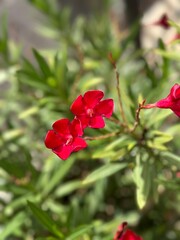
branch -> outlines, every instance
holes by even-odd
[[[115,132],[103,135],[99,136],[92,137],[88,136],[84,137],[84,140],[99,140],[109,138],[117,135],[121,132],[117,131],[119,132]]]
[[[137,109],[136,110],[135,122],[133,128],[129,131],[131,132],[135,131],[135,130],[140,123],[140,112],[143,107],[146,100],[143,100],[141,104],[140,102],[139,105]]]
[[[125,127],[124,123],[121,122],[117,119],[111,116],[112,117],[106,119],[112,122],[113,122],[121,127]]]
[[[117,70],[116,63],[112,56],[112,54],[111,52],[108,56],[109,59],[114,69],[116,77],[116,82],[117,82],[116,86],[118,97],[119,107],[120,113],[122,117],[124,124],[124,126],[128,127],[126,126],[128,126],[124,111],[122,102],[121,93],[120,85],[119,76],[119,72]]]

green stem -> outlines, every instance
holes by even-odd
[[[121,93],[120,84],[119,77],[119,73],[117,69],[116,63],[113,58],[111,52],[109,55],[109,59],[112,64],[113,67],[115,72],[116,78],[116,86],[118,97],[119,106],[119,110],[123,120],[125,128],[126,127],[128,127],[127,120],[125,116],[124,110],[123,107]]]
[[[120,134],[119,130],[118,132],[115,132],[103,135],[92,137],[88,136],[84,137],[84,140],[99,140],[108,138],[119,135]]]

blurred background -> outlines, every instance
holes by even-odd
[[[174,21],[178,21],[180,13],[179,0],[147,0],[143,1],[137,0],[133,1],[129,0],[125,1],[121,0],[111,0],[110,6],[108,9],[110,18],[119,32],[126,31],[135,21],[140,20],[141,22],[141,27],[139,35],[136,39],[137,43],[144,47],[151,47],[155,46],[155,42],[159,37],[163,35],[163,40],[168,41],[171,37],[171,34],[175,32],[173,30],[167,31],[160,27],[153,28],[152,26],[144,27],[159,19],[165,12]],[[0,0],[0,13],[2,17],[6,12],[8,16],[8,28],[9,36],[16,42],[21,44],[25,52],[31,54],[31,47],[42,49],[45,48],[52,48],[57,46],[57,42],[46,37],[42,37],[37,28],[40,23],[45,23],[46,17],[38,10],[31,6],[30,1],[17,0]],[[93,17],[96,14],[102,14],[107,3],[103,1],[93,1],[89,2],[81,0],[74,1],[72,0],[59,0],[58,8],[60,12],[65,7],[71,8],[71,22],[78,16],[83,16],[87,18]]]
[[[106,98],[113,98],[115,102],[114,119],[122,121],[118,108],[115,74],[107,55],[111,52],[120,73],[120,77],[123,105],[129,126],[133,127],[138,102],[146,99],[147,103],[154,102],[168,94],[170,87],[180,80],[179,43],[170,45],[167,44],[179,30],[180,14],[179,0],[132,0],[101,0],[97,1],[67,0],[0,0],[0,166],[0,240],[66,239],[89,240],[111,240],[119,224],[126,220],[132,229],[145,240],[159,239],[168,240],[178,240],[180,236],[180,206],[179,175],[180,163],[179,120],[170,110],[164,111],[158,109],[146,111],[141,114],[142,127],[138,127],[134,133],[127,134],[124,129],[107,120],[106,129],[96,130],[87,130],[86,136],[106,135],[114,131],[122,131],[118,139],[113,138],[88,142],[88,148],[71,156],[67,161],[62,161],[44,146],[44,137],[54,121],[61,118],[72,118],[69,108],[72,102],[79,95],[90,89],[100,89],[104,91]],[[168,31],[161,26],[153,25],[165,12],[174,23]],[[95,172],[98,168],[100,173]]]

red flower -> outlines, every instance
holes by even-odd
[[[123,222],[118,228],[118,229],[113,239],[114,240],[144,240],[139,236],[137,235],[132,231],[128,229],[126,229],[127,225],[127,222]]]
[[[58,120],[52,125],[53,129],[48,131],[45,138],[45,144],[47,148],[49,148],[63,160],[65,160],[69,157],[72,152],[76,152],[80,150],[85,148],[87,145],[85,141],[80,137],[84,134],[83,133],[82,127],[80,122],[78,119],[74,119],[71,123],[67,118]]]
[[[103,128],[105,125],[103,118],[103,117],[107,117],[107,118],[111,117],[113,110],[113,108],[114,104],[112,99],[100,100],[103,98],[104,94],[102,91],[98,90],[93,90],[91,91],[87,91],[84,95],[84,96],[81,95],[77,97],[77,98],[72,104],[70,109],[75,116],[81,121],[83,128],[83,129],[87,127],[94,128]]]
[[[180,116],[180,86],[179,84],[175,84],[171,89],[169,95],[165,98],[160,100],[155,103],[151,104],[147,104],[147,105],[140,107],[146,109],[147,109],[156,107],[161,108],[171,109],[179,118]]]
[[[169,19],[167,15],[168,14],[163,14],[159,20],[151,24],[152,25],[160,26],[166,29],[170,28],[170,25],[168,21],[169,21]]]

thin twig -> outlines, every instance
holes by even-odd
[[[134,125],[132,129],[131,128],[130,132],[136,131],[135,130],[140,123],[140,112],[143,107],[144,104],[146,100],[143,100],[141,104],[140,102],[139,105],[137,109],[136,108],[136,113]]]
[[[115,132],[103,135],[99,136],[92,137],[88,136],[84,137],[84,140],[99,140],[109,138],[117,135],[121,132],[117,131],[119,132]]]
[[[119,77],[119,73],[116,66],[116,62],[114,60],[112,56],[112,53],[110,53],[109,56],[108,56],[111,63],[114,69],[116,77],[116,83],[117,81],[116,87],[118,96],[119,106],[120,113],[122,117],[124,124],[124,126],[128,127],[126,126],[128,126],[124,111],[122,102],[121,93],[120,84]]]
[[[125,127],[124,123],[121,122],[117,119],[111,116],[112,117],[106,119],[108,120],[115,123],[116,124],[122,127]]]

